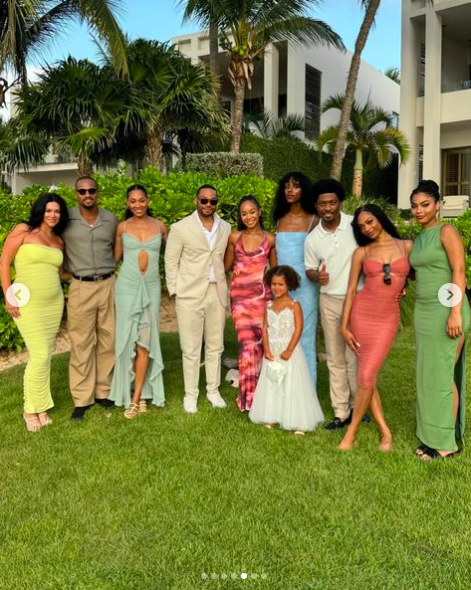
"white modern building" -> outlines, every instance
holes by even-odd
[[[400,127],[406,134],[412,146],[412,154],[408,163],[399,170],[399,207],[409,207],[409,195],[420,179],[433,179],[441,185],[443,195],[471,195],[471,0],[402,0],[402,49]]]
[[[338,123],[340,113],[333,111],[321,114],[322,103],[331,95],[344,93],[352,54],[318,44],[308,46],[285,41],[272,44],[268,49],[263,60],[256,65],[255,74],[252,80],[252,90],[246,90],[244,111],[248,113],[269,110],[275,118],[290,114],[298,114],[304,116],[311,133],[305,140],[314,140],[318,132],[331,125]],[[373,104],[398,115],[399,111],[400,89],[398,85],[366,62],[362,62],[357,86],[356,97],[361,104],[369,99]],[[204,32],[175,37],[171,40],[183,54],[194,62],[201,61],[209,61],[209,37]],[[227,61],[224,51],[220,48],[219,61],[219,68],[221,76],[223,104],[233,112],[233,89],[227,74]]]

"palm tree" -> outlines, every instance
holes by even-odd
[[[232,137],[231,152],[239,153],[243,122],[243,106],[246,87],[250,88],[256,64],[263,56],[268,44],[278,41],[285,41],[301,43],[326,43],[340,48],[344,47],[340,38],[325,22],[309,17],[309,9],[320,5],[323,0],[188,0],[186,14],[194,16],[205,28],[212,23],[217,23],[221,34],[220,44],[227,51],[229,76],[235,90],[235,108],[232,127]]]
[[[384,75],[392,80],[398,84],[400,84],[400,72],[399,68],[389,68],[385,70]]]
[[[164,165],[163,148],[166,139],[182,130],[210,134],[229,135],[228,116],[217,107],[214,80],[204,64],[193,65],[174,49],[158,42],[139,39],[128,45],[129,74],[126,78],[118,77],[110,62],[101,67],[86,60],[76,60],[70,57],[53,67],[47,67],[36,84],[29,84],[18,90],[16,104],[17,117],[11,122],[15,127],[15,141],[4,157],[10,167],[37,165],[49,149],[68,152],[77,159],[80,174],[89,174],[95,164],[107,164],[124,157],[137,168],[141,163],[152,164],[162,169]]]
[[[391,163],[394,153],[397,152],[402,163],[406,162],[410,155],[410,146],[406,137],[403,133],[392,126],[393,122],[392,115],[380,108],[373,106],[369,100],[363,106],[354,100],[351,110],[351,115],[345,143],[353,148],[356,156],[355,161],[352,188],[352,194],[357,197],[361,196],[364,165],[363,161],[364,155],[368,156],[367,169],[377,163],[382,169]],[[325,146],[331,151],[335,150],[339,135],[339,126],[331,126],[324,130],[316,141],[320,154]],[[336,95],[329,98],[323,106],[323,112],[333,109],[342,110],[346,98],[342,95]]]
[[[127,69],[124,38],[116,18],[121,0],[0,0],[0,76],[8,69],[12,71],[15,78],[13,84],[9,85],[6,79],[0,77],[0,106],[3,102],[5,93],[9,86],[26,81],[26,63],[32,55],[40,53],[51,41],[56,38],[72,20],[77,18],[86,23],[91,33],[98,39],[103,41],[113,59],[118,71],[126,73]]]
[[[352,108],[361,60],[361,55],[364,48],[370,31],[374,22],[381,0],[360,0],[365,10],[364,18],[357,37],[348,75],[344,101],[338,127],[338,135],[335,147],[330,173],[333,178],[340,180],[345,149]]]
[[[283,137],[295,137],[295,132],[304,132],[306,127],[304,116],[293,114],[278,119],[274,119],[272,113],[265,109],[262,113],[245,115],[244,120],[243,132],[256,134],[265,139],[273,139]]]

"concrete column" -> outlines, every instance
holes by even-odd
[[[306,64],[303,52],[299,49],[299,45],[294,47],[292,43],[288,42],[287,45],[287,114],[294,114],[305,115],[305,77]]]
[[[274,120],[278,119],[279,105],[279,52],[275,45],[270,44],[264,56],[264,109],[270,111]]]
[[[416,119],[417,103],[419,91],[420,38],[420,32],[416,23],[410,17],[408,10],[403,5],[402,20],[401,72],[399,128],[406,136],[411,146],[411,154],[407,163],[399,167],[398,198],[398,206],[402,208],[409,208],[409,196],[418,181],[419,139],[419,132]]]
[[[425,179],[432,179],[441,184],[441,142],[440,133],[441,111],[441,81],[442,59],[442,18],[431,6],[428,10],[426,16],[426,50],[425,73],[424,120],[424,160],[423,175]]]

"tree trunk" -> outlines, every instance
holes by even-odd
[[[362,194],[362,188],[363,166],[363,155],[361,149],[356,149],[356,159],[353,172],[352,191],[353,197],[360,198]]]
[[[341,176],[346,143],[346,138],[350,120],[352,106],[354,98],[359,69],[361,64],[361,55],[363,50],[380,4],[381,0],[370,0],[367,6],[364,19],[358,34],[348,76],[346,90],[338,130],[338,134],[332,163],[330,173],[331,177],[340,180]]]
[[[237,154],[240,152],[240,148],[243,120],[243,112],[245,92],[245,78],[241,77],[237,77],[235,81],[235,107],[232,128],[232,135],[231,152]]]
[[[162,149],[162,136],[160,130],[154,127],[150,130],[145,148],[145,165],[150,165],[154,166],[163,173],[164,165],[164,161]]]
[[[210,56],[209,62],[211,71],[214,76],[218,82],[218,88],[217,92],[218,100],[218,104],[221,105],[222,104],[220,87],[218,59],[219,49],[219,32],[217,23],[210,23],[209,34]]]
[[[88,156],[83,154],[78,157],[78,172],[79,176],[90,176],[94,173],[94,168],[92,163]]]

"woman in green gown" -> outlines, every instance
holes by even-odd
[[[458,442],[462,441],[465,421],[465,394],[466,390],[465,361],[465,335],[470,325],[470,309],[465,293],[466,283],[464,250],[459,234],[453,226],[440,223],[438,216],[440,201],[438,185],[433,181],[421,181],[411,196],[411,209],[413,217],[424,227],[415,242],[410,257],[410,263],[415,272],[416,284],[416,300],[414,318],[416,341],[417,435],[422,444],[414,451],[423,460],[451,457],[459,453]],[[450,307],[440,302],[438,294],[443,285],[452,283],[459,287],[462,294],[460,301]]]
[[[164,406],[163,365],[160,346],[158,322],[161,292],[159,261],[162,241],[166,241],[168,232],[164,223],[149,216],[149,200],[145,187],[141,185],[133,185],[127,189],[127,201],[126,220],[118,225],[115,243],[115,261],[124,260],[115,287],[116,316],[115,347],[116,360],[111,387],[110,399],[118,406],[125,406],[125,417],[129,419],[137,418],[139,412],[147,411],[146,400],[150,401],[157,406]],[[132,386],[134,391],[131,396]]]

